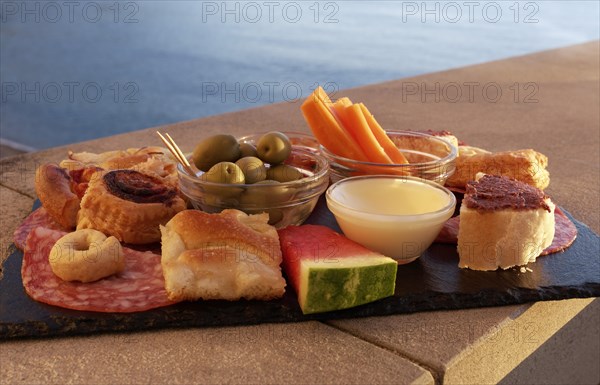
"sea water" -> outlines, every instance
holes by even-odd
[[[352,1],[241,2],[145,1],[18,2],[4,1],[1,5],[0,77],[1,81],[0,137],[2,141],[37,149],[278,102],[293,102],[305,97],[319,84],[335,96],[343,89],[594,40],[599,38],[598,1],[530,1],[468,2]],[[520,98],[531,93],[524,82]],[[252,122],[253,129],[260,129],[260,122]],[[456,95],[437,93],[442,98]]]

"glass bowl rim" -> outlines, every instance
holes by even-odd
[[[292,152],[299,152],[303,155],[313,158],[319,166],[319,169],[312,175],[294,181],[282,182],[275,184],[232,184],[212,182],[202,180],[198,177],[193,177],[186,172],[181,164],[177,162],[177,168],[179,179],[184,179],[193,184],[198,184],[213,187],[251,188],[264,189],[283,186],[288,187],[300,187],[306,184],[309,184],[314,181],[318,181],[323,178],[328,176],[330,169],[329,161],[323,156],[299,147],[292,146]],[[188,160],[190,160],[191,154],[187,154]]]
[[[448,163],[456,159],[458,155],[458,149],[446,139],[430,134],[420,132],[401,130],[394,131],[386,131],[387,134],[398,134],[414,136],[418,137],[429,138],[442,143],[448,145],[450,149],[450,153],[444,157],[439,159],[426,162],[401,164],[395,163],[389,163],[391,164],[356,160],[336,155],[322,145],[319,145],[320,150],[326,157],[331,158],[338,164],[342,162],[349,164],[380,167],[385,169],[388,168],[406,168],[417,167],[437,166]]]
[[[276,131],[282,133],[289,137],[304,137],[310,139],[314,139],[314,141],[318,143],[318,140],[310,133],[298,131]],[[266,134],[270,132],[274,132],[276,130],[269,130],[265,131],[262,131],[244,135],[237,138],[238,141],[248,140],[248,138],[252,137]]]
[[[331,201],[335,205],[337,205],[353,213],[364,215],[381,217],[387,220],[396,219],[405,219],[412,218],[416,220],[426,219],[440,216],[455,209],[457,202],[456,197],[452,191],[434,181],[412,176],[384,175],[374,174],[372,175],[367,175],[355,176],[342,179],[330,185],[325,194],[327,202]],[[357,209],[340,202],[332,197],[332,192],[342,184],[365,179],[388,179],[411,180],[415,182],[423,183],[440,190],[450,197],[449,202],[445,206],[438,210],[419,214],[397,214],[375,213]]]

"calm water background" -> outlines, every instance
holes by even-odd
[[[0,136],[3,142],[39,149],[179,121],[304,97],[318,84],[327,86],[330,91],[435,71],[599,39],[598,1],[474,2],[378,2],[355,1],[315,2],[196,2],[188,1],[76,2],[68,7],[62,2],[11,2],[1,1],[0,75],[2,86],[0,121]]]

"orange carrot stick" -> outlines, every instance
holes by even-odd
[[[392,161],[377,140],[370,128],[359,104],[353,104],[344,108],[342,120],[344,123],[346,128],[352,135],[362,149],[364,153],[371,162],[392,164]]]
[[[352,159],[365,161],[367,158],[360,147],[343,129],[339,124],[335,117],[320,96],[318,90],[314,90],[316,91],[306,99],[301,107],[304,117],[316,138],[326,148],[336,155]],[[329,99],[325,93],[327,100]]]
[[[409,163],[406,158],[388,136],[382,127],[378,123],[370,112],[364,104],[359,103],[364,116],[373,134],[379,143],[393,163],[400,164],[405,164]]]
[[[333,112],[336,116],[342,127],[348,135],[352,136],[352,133],[348,129],[349,122],[347,120],[347,115],[345,112],[345,108],[350,106],[353,104],[349,98],[344,97],[337,100],[332,106]],[[353,137],[356,142],[357,138]]]
[[[363,151],[361,147],[357,141],[346,128],[345,126],[336,112],[334,104],[322,87],[319,86],[314,93],[319,104],[323,105],[322,113],[325,113],[326,109],[331,115],[336,122],[338,127],[343,133],[343,135],[340,134],[340,138],[343,138],[343,142],[344,146],[349,147],[350,156],[344,156],[348,158],[361,161],[368,161],[368,156]],[[351,104],[353,103],[347,98],[342,98]]]
[[[343,97],[339,99],[334,103],[334,106],[340,106],[347,107],[353,104],[351,100],[347,97]]]

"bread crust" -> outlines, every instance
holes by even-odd
[[[241,211],[233,209],[225,209],[218,215],[213,215],[194,210],[187,210],[174,217],[169,223],[169,227],[179,234],[187,249],[199,249],[210,243],[220,242],[232,245],[236,243],[253,251],[260,257],[262,262],[270,266],[276,267],[280,265],[282,258],[277,232],[273,226],[267,224],[269,217],[267,213],[252,215],[248,215]]]
[[[274,227],[268,225],[268,214],[248,215],[238,210],[229,209],[217,214],[210,214],[194,210],[181,211],[162,228],[162,264],[166,290],[171,300],[215,299],[236,300],[243,298],[250,299],[267,300],[281,297],[285,290],[285,281],[282,276],[281,269],[282,256],[277,233]]]
[[[43,206],[51,217],[59,224],[66,229],[71,229],[76,226],[78,213],[80,208],[80,200],[76,194],[71,190],[71,179],[66,170],[55,164],[50,163],[39,166],[36,171],[35,186],[35,191]]]
[[[542,190],[546,188],[550,182],[549,174],[546,169],[548,162],[548,158],[544,155],[532,149],[500,152],[493,153],[476,147],[468,146],[459,146],[459,155],[456,160],[456,169],[454,174],[447,179],[446,185],[452,187],[464,188],[469,181],[475,180],[477,173],[505,176],[521,181]]]

